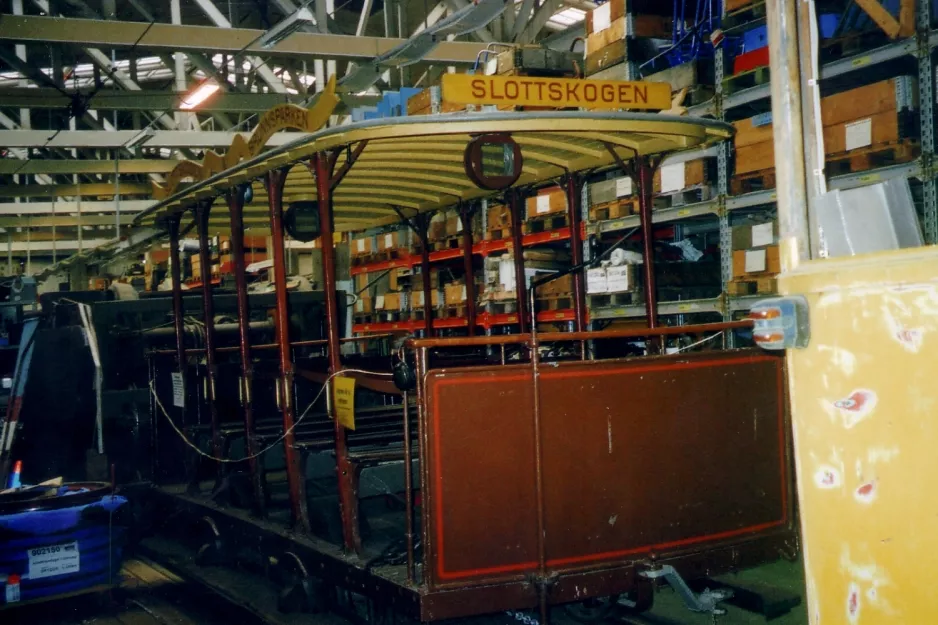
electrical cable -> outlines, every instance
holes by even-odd
[[[344,373],[359,373],[370,375],[393,377],[392,373],[379,372],[356,369],[343,369],[329,375],[323,383],[322,387],[316,396],[290,428],[285,431],[282,435],[266,447],[252,455],[237,459],[218,458],[205,452],[192,442],[186,434],[180,429],[169,415],[159,398],[155,388],[155,380],[151,380],[149,387],[158,407],[172,428],[185,444],[201,456],[217,462],[228,464],[238,463],[258,458],[278,445],[302,422],[312,408],[319,400],[327,388],[330,381],[335,377]]]

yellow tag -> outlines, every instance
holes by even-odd
[[[865,56],[853,60],[850,64],[854,67],[858,67],[866,65],[871,62],[871,56]]]
[[[859,179],[860,182],[873,182],[879,180],[880,176],[877,174],[868,174],[870,175],[861,176]]]
[[[552,232],[550,236],[551,239],[557,239],[560,237],[560,233],[558,232]]]
[[[682,304],[678,305],[678,310],[681,312],[686,312],[691,310],[692,306],[688,304]]]
[[[341,376],[333,377],[335,409],[336,418],[341,425],[346,428],[352,430],[356,430],[355,421],[355,378]]]
[[[515,105],[557,107],[580,107],[590,109],[650,109],[665,110],[671,108],[671,86],[664,82],[635,82],[569,79],[543,77],[487,76],[460,74],[444,74],[442,78],[442,100],[455,104],[488,105]]]
[[[688,209],[683,209],[678,212],[678,216],[685,216],[690,214],[690,210]]]

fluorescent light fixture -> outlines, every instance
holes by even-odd
[[[268,49],[276,45],[307,24],[314,25],[316,21],[311,11],[307,7],[302,7],[292,14],[264,33],[259,39],[259,43],[263,48]]]
[[[149,141],[155,134],[155,130],[151,127],[147,126],[124,144],[123,148],[132,148],[137,147]]]
[[[179,106],[180,110],[192,110],[203,103],[221,88],[215,81],[208,81],[201,84],[190,93],[185,96]]]

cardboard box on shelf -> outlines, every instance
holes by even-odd
[[[350,250],[353,257],[371,254],[373,250],[373,237],[362,237],[360,238],[352,239],[350,243]]]
[[[452,237],[460,234],[462,227],[460,216],[454,211],[449,211],[446,213],[445,230],[445,237]]]
[[[620,198],[631,196],[634,192],[632,178],[627,176],[623,176],[618,178],[593,183],[589,185],[589,200],[592,205],[615,201]]]
[[[588,35],[586,40],[585,49],[587,55],[594,53],[614,43],[627,38],[666,38],[671,36],[673,20],[665,16],[641,14],[633,14],[613,20],[608,27]]]
[[[381,251],[405,248],[409,246],[410,242],[409,231],[405,230],[398,230],[377,235],[378,250]]]
[[[526,217],[529,218],[555,213],[561,213],[566,211],[566,197],[564,191],[558,187],[539,190],[535,196],[528,197],[526,201]]]
[[[411,310],[418,310],[423,308],[424,304],[424,293],[422,288],[416,288],[410,293]],[[440,306],[440,291],[437,289],[431,289],[431,308],[437,308]]]
[[[708,183],[708,171],[706,159],[698,159],[682,163],[668,164],[663,165],[655,171],[653,181],[653,193],[670,193],[703,184]]]
[[[734,226],[731,230],[732,250],[736,251],[778,244],[778,224],[776,220],[771,221],[758,224],[749,224]]]
[[[444,297],[445,305],[449,306],[454,305],[460,305],[466,302],[466,288],[465,284],[459,283],[452,283],[444,286]]]
[[[608,285],[606,267],[596,267],[587,270],[586,278],[587,278],[586,290],[588,294],[602,294],[608,292]]]
[[[374,301],[370,296],[364,295],[359,295],[355,303],[354,308],[355,313],[367,314],[374,311]]]
[[[401,310],[404,299],[403,294],[396,292],[388,292],[376,296],[374,306],[376,310],[393,311]]]
[[[773,275],[780,272],[779,247],[776,245],[759,248],[733,251],[733,278],[740,278],[759,275]]]
[[[487,230],[510,228],[511,222],[511,217],[510,212],[507,206],[502,204],[489,204],[486,212],[487,226]]]
[[[611,293],[616,293],[632,291],[636,289],[636,265],[621,265],[619,266],[608,266],[606,269],[606,292]]]
[[[585,61],[585,72],[586,76],[591,76],[603,70],[624,62],[627,55],[627,40],[619,40],[598,50],[587,55]]]
[[[537,292],[537,296],[560,295],[572,293],[573,289],[573,274],[567,274],[554,279],[538,287]]]

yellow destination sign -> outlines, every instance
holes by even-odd
[[[647,109],[663,110],[671,108],[671,91],[669,83],[611,81],[511,76],[489,76],[462,74],[444,74],[442,78],[442,97],[444,101],[457,104],[538,106],[564,108],[573,107],[596,109]]]

